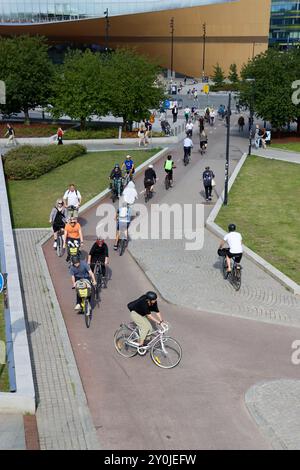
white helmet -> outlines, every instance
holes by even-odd
[[[153,169],[153,165],[151,163],[148,167],[152,169]]]

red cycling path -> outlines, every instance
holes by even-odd
[[[56,256],[50,241],[44,247],[44,253],[65,322],[101,447],[108,450],[125,449],[270,449],[270,445],[252,419],[245,405],[244,396],[248,389],[258,382],[283,378],[297,378],[297,368],[291,364],[291,344],[297,337],[295,328],[269,324],[181,308],[167,303],[160,299],[159,304],[163,316],[171,325],[170,335],[179,341],[183,350],[182,361],[175,369],[163,370],[154,365],[149,356],[126,359],[118,355],[114,348],[113,337],[115,331],[121,323],[130,321],[127,303],[153,287],[141,269],[128,252],[122,257],[112,250],[113,241],[109,241],[111,278],[107,290],[102,290],[100,306],[95,308],[90,330],[85,327],[84,318],[74,311],[75,297],[65,259]],[[96,226],[100,218],[96,216],[97,204],[84,213],[80,219],[84,235],[84,254],[86,255],[95,239]],[[204,165],[210,162],[209,156],[199,161],[198,150],[194,149],[192,163],[185,169],[181,161],[181,151],[172,151],[177,162],[176,179],[186,178],[188,189],[189,173],[202,170]],[[153,165],[159,177],[152,203],[162,202],[165,195],[163,184],[164,173],[162,169],[164,158]],[[136,180],[138,192],[143,190],[143,180],[140,175]],[[176,183],[172,189],[174,202],[179,201],[182,195],[176,193]],[[101,203],[111,203],[108,198]],[[183,282],[188,282],[182,272]]]

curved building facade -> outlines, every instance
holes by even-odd
[[[171,33],[170,22],[173,17],[174,24],[173,39],[173,70],[189,76],[201,77],[204,68],[205,74],[211,74],[217,61],[227,73],[231,63],[236,63],[239,68],[253,56],[268,48],[271,0],[150,0],[146,1],[120,0],[0,0],[0,36],[7,36],[25,34],[46,36],[50,44],[75,44],[104,45],[108,38],[108,45],[112,48],[123,46],[134,47],[138,51],[156,59],[163,68],[171,69]],[[108,14],[109,26],[105,16],[106,10]]]

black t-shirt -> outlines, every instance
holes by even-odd
[[[151,314],[151,312],[159,312],[157,302],[154,304],[149,305],[147,299],[146,295],[144,295],[139,298],[129,303],[128,304],[127,306],[130,311],[134,311],[141,315],[141,316],[145,316]]]
[[[155,169],[149,168],[147,170],[146,168],[144,179],[145,181],[149,180],[153,181],[156,180],[156,174],[154,170]]]
[[[95,242],[92,247],[89,253],[89,256],[90,254],[92,260],[103,259],[107,257],[108,257],[108,248],[106,243],[103,243],[103,245],[101,247]]]
[[[64,214],[60,211],[58,209],[54,220],[54,225],[64,227],[65,225],[65,223]]]

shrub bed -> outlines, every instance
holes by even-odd
[[[25,145],[15,149],[10,150],[5,156],[4,165],[5,174],[8,179],[15,180],[26,180],[35,179],[57,167],[66,163],[86,153],[86,149],[84,146],[77,144],[59,146],[55,145],[41,146],[33,146]]]

